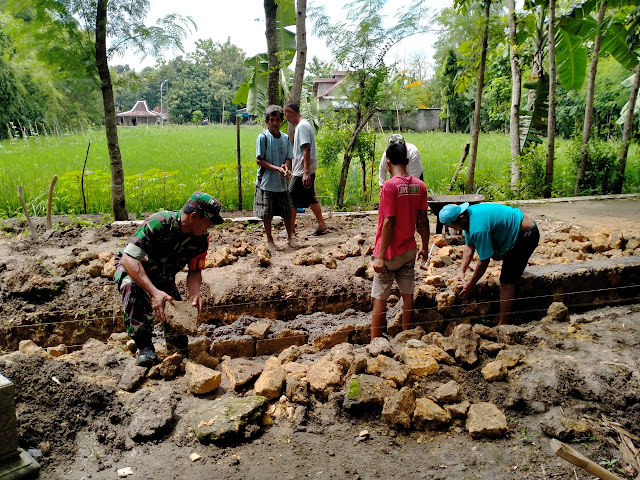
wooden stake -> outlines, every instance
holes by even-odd
[[[52,199],[54,187],[57,181],[57,175],[54,175],[54,176],[50,185],[48,195],[47,211],[46,222],[46,229],[48,230],[52,228],[51,214],[52,206]]]
[[[25,214],[26,220],[30,230],[31,235],[38,240],[38,235],[36,231],[29,215],[27,207],[23,197],[22,188],[19,184],[17,187],[18,196],[24,212]]]
[[[83,167],[81,181],[81,191],[83,202],[84,214],[88,213],[87,212],[86,200],[85,196],[84,187],[84,179],[87,160],[91,143],[89,141],[88,145],[84,162]]]
[[[241,211],[243,210],[242,189],[241,163],[241,158],[240,135],[240,127],[241,117],[236,115],[237,139],[237,180],[238,196],[238,200],[239,210]]]
[[[622,478],[607,470],[591,460],[585,457],[574,449],[556,439],[550,439],[550,445],[555,454],[564,459],[572,464],[577,466],[594,475],[603,480],[623,480]]]
[[[466,159],[469,153],[470,144],[466,143],[463,153],[458,166],[453,176],[447,192],[451,192],[457,178],[459,172],[463,166]]]

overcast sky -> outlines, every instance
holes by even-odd
[[[154,24],[156,19],[170,13],[178,13],[184,16],[191,16],[197,24],[198,30],[191,33],[184,43],[185,52],[193,51],[196,40],[210,38],[223,44],[229,37],[231,42],[243,49],[247,57],[266,51],[266,47],[263,0],[235,0],[227,1],[205,0],[152,0],[150,11],[147,17],[147,25]],[[431,46],[435,39],[435,34],[426,34],[405,39],[390,51],[386,61],[394,61],[423,53],[430,62],[433,53]],[[314,55],[326,61],[331,59],[331,54],[324,41],[311,34],[312,26],[308,18],[307,25],[308,62]],[[123,57],[116,57],[109,61],[111,65],[126,64],[137,70],[155,65],[155,59],[148,57],[143,60],[136,56],[129,54]],[[343,2],[338,0],[309,0],[308,4],[323,5],[332,20],[340,19],[345,16],[342,10]],[[389,0],[385,10],[391,22],[394,13],[398,8],[410,3],[406,0]],[[453,0],[426,0],[431,6],[431,16],[443,7],[452,5]],[[180,54],[180,52],[166,52],[165,59],[170,59]]]

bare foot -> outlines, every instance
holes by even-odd
[[[273,241],[268,241],[267,244],[267,248],[271,253],[278,251],[278,249],[276,245]]]
[[[288,241],[288,243],[292,248],[296,249],[300,247],[300,245],[294,238],[290,238]]]

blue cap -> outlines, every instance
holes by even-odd
[[[469,202],[465,202],[460,205],[452,204],[445,205],[439,213],[439,219],[442,224],[446,225],[450,225],[456,222],[461,214],[466,211],[469,206]]]

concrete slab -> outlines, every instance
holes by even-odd
[[[38,462],[25,451],[20,448],[16,457],[4,460],[0,456],[0,480],[23,480],[37,478],[40,468],[41,468]]]

